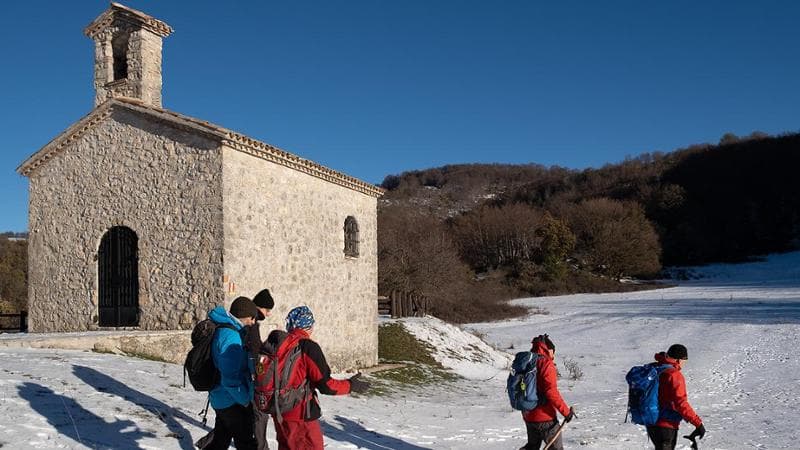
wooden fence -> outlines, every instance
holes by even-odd
[[[23,312],[10,314],[6,313],[0,313],[0,331],[19,331],[23,332],[27,331],[27,311],[21,311]]]
[[[429,307],[428,299],[424,296],[415,292],[393,291],[387,296],[378,296],[378,313],[381,315],[389,315],[393,318],[406,317],[421,317],[427,314]]]

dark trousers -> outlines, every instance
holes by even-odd
[[[678,431],[677,429],[653,426],[647,426],[647,430],[648,436],[654,445],[655,450],[675,450]]]
[[[255,423],[255,437],[257,444],[257,450],[269,450],[266,434],[267,425],[270,417],[269,414],[261,411],[253,404],[253,408]]]
[[[251,405],[245,406],[238,404],[234,404],[233,406],[219,410],[215,409],[216,417],[212,440],[203,450],[228,450],[232,439],[237,450],[257,450],[256,441],[254,435],[254,422],[253,411]]]
[[[549,422],[526,422],[526,426],[528,442],[522,449],[529,450],[538,450],[543,445],[545,445],[552,440],[558,429],[558,421],[554,420]],[[555,450],[563,450],[561,435],[560,434],[549,448]]]

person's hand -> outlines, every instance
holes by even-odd
[[[696,439],[701,439],[705,436],[706,430],[703,424],[701,423],[690,435],[686,436],[683,437],[685,438],[693,441]]]
[[[353,376],[349,379],[350,385],[350,391],[355,392],[361,394],[365,393],[370,387],[370,383],[360,378],[362,377],[360,372]]]
[[[566,423],[568,423],[576,417],[573,407],[570,407],[569,414],[563,418]]]

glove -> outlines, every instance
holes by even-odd
[[[573,407],[570,407],[569,414],[563,418],[566,423],[568,423],[576,417]]]
[[[350,391],[355,392],[361,394],[365,393],[370,387],[370,383],[361,379],[361,374],[360,372],[353,376],[349,379],[350,385]]]
[[[683,437],[685,438],[693,441],[696,439],[702,439],[704,436],[706,432],[704,425],[701,423],[690,435],[686,436]]]

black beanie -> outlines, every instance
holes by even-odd
[[[555,346],[554,344],[547,334],[543,334],[536,337],[532,340],[532,344],[534,344],[538,342],[544,342],[547,347],[551,350],[555,351]]]
[[[674,344],[670,346],[667,352],[667,356],[674,359],[681,360],[688,360],[688,353],[687,349],[684,345],[678,344]]]
[[[254,302],[247,297],[241,296],[234,300],[229,309],[230,314],[239,319],[250,318],[255,318],[260,314]]]
[[[274,308],[274,301],[269,290],[265,288],[258,293],[254,296],[253,301],[257,307],[265,308],[270,310]]]

